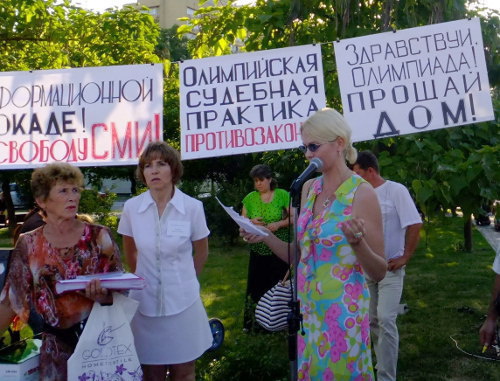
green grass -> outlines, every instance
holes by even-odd
[[[12,239],[9,233],[8,228],[0,228],[0,248],[11,248],[12,246]]]
[[[478,356],[482,356],[478,333],[486,312],[494,275],[491,269],[494,252],[479,232],[475,231],[473,236],[474,248],[472,254],[461,251],[463,239],[463,219],[457,217],[438,219],[428,224],[422,234],[421,243],[406,271],[405,287],[402,302],[407,303],[410,309],[408,313],[398,318],[400,337],[400,350],[398,368],[398,381],[478,381],[500,380],[500,363],[476,358],[458,350],[452,337],[462,350]],[[261,335],[249,335],[242,332],[243,305],[248,256],[245,246],[212,246],[209,259],[201,279],[202,294],[209,317],[219,317],[226,327],[226,339],[222,348],[215,352],[207,352],[197,364],[199,380],[261,380],[272,381],[288,379],[289,371],[286,333]]]
[[[473,230],[474,249],[472,253],[461,252],[463,219],[456,217],[438,219],[426,225],[419,248],[407,268],[403,300],[410,308],[408,313],[398,318],[400,337],[400,350],[398,368],[398,381],[486,381],[500,380],[500,363],[477,358],[462,352],[455,346],[454,338],[462,350],[474,355],[482,356],[478,333],[486,312],[494,275],[491,269],[494,253],[478,231]],[[242,381],[251,380],[280,381],[289,379],[289,369],[287,333],[267,334],[248,334],[242,332],[243,308],[248,260],[247,248],[240,242],[235,245],[224,245],[212,238],[209,259],[200,280],[202,296],[209,317],[221,318],[226,331],[224,344],[219,350],[205,353],[197,364],[197,380],[208,381]],[[3,241],[3,233],[0,229],[0,246]]]
[[[473,253],[466,253],[460,250],[462,239],[462,218],[444,218],[432,224],[428,230],[427,247],[424,239],[408,267],[403,298],[410,308],[410,312],[397,320],[400,333],[399,380],[464,380],[500,380],[500,363],[477,358],[462,352],[455,346],[455,339],[460,350],[482,357],[478,331],[484,319],[494,277],[491,267],[495,253],[476,229],[473,236],[474,248]]]
[[[243,308],[245,296],[248,261],[248,249],[241,243],[230,247],[217,243],[211,245],[209,259],[200,279],[202,297],[209,318],[218,318],[223,322],[225,329],[225,338],[223,346],[216,351],[207,353],[198,361],[197,370],[199,380],[286,380],[288,373],[287,337],[285,333],[269,334],[249,334],[243,332]]]

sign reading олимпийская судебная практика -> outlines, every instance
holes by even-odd
[[[56,161],[68,162],[78,166],[135,165],[139,154],[149,141],[162,139],[163,125],[162,121],[163,99],[163,65],[128,65],[0,73],[0,165],[2,169],[15,169],[32,168]]]
[[[344,115],[353,129],[353,141],[367,140],[482,122],[494,119],[479,18],[442,23],[342,40],[334,44]]]
[[[317,110],[326,106],[321,51],[320,45],[306,45],[248,53],[243,53],[185,61],[180,64],[180,110],[181,132],[181,153],[183,159],[193,159],[290,148],[294,148],[300,144],[300,123],[304,121]]]

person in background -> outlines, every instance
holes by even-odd
[[[89,214],[79,213],[77,216],[78,219],[84,222],[90,223],[94,223],[94,218],[90,215]]]
[[[276,236],[285,241],[289,242],[289,221],[291,221],[290,210],[290,197],[288,191],[278,188],[271,169],[268,165],[260,164],[253,167],[249,174],[254,183],[255,190],[247,195],[243,200],[242,216],[249,218],[255,225],[264,226],[273,232]],[[288,269],[288,264],[274,255],[270,249],[263,243],[250,244],[250,253],[244,314],[244,330],[253,330],[257,328],[254,324],[255,305],[264,294],[279,281],[283,279]]]
[[[497,250],[495,259],[493,265],[493,271],[496,273],[492,291],[491,298],[486,319],[482,325],[479,332],[480,337],[480,341],[483,346],[483,353],[490,346],[495,343],[495,333],[497,330],[497,322],[500,315],[500,249]],[[500,345],[498,341],[496,345]]]
[[[164,142],[151,142],[140,155],[137,171],[138,178],[147,185],[148,191],[130,199],[125,203],[117,231],[122,235],[124,252],[131,271],[147,280],[147,287],[142,290],[131,290],[129,296],[139,301],[139,307],[131,323],[136,348],[146,381],[166,380],[167,372],[171,381],[195,380],[195,360],[212,345],[213,339],[207,315],[201,300],[197,278],[203,269],[208,256],[208,230],[202,203],[184,193],[176,187],[183,173],[183,167],[178,152]]]
[[[31,178],[32,193],[42,212],[45,224],[32,231],[20,235],[12,254],[6,282],[0,296],[0,331],[6,329],[16,314],[25,323],[28,319],[31,304],[43,319],[44,329],[40,358],[40,380],[67,381],[67,361],[73,352],[95,300],[103,304],[112,304],[112,296],[108,289],[102,287],[98,279],[92,280],[84,291],[69,292],[58,295],[55,291],[56,280],[71,279],[79,275],[84,275],[122,270],[119,250],[107,227],[85,223],[76,218],[84,176],[78,168],[66,163],[54,163],[35,170]]]
[[[396,377],[399,345],[399,335],[396,321],[399,309],[405,273],[405,268],[417,247],[420,238],[419,234],[422,226],[422,220],[408,190],[404,185],[385,179],[381,176],[377,159],[374,154],[368,151],[363,151],[358,154],[357,159],[353,167],[354,171],[373,186],[381,207],[384,231],[385,255],[388,266],[388,270],[385,278],[379,281],[368,278],[368,283],[371,295],[370,306],[370,324],[376,359],[377,381],[395,381]]]
[[[7,225],[7,206],[5,201],[5,197],[3,192],[0,192],[0,223],[5,226]]]
[[[0,214],[3,214],[6,209],[6,204],[4,199],[4,195],[3,192],[0,192]]]
[[[39,206],[35,204],[35,207],[30,210],[26,215],[22,224],[17,225],[14,231],[13,238],[13,243],[15,247],[20,234],[32,231],[40,226],[44,225],[45,221],[44,223],[42,212]]]
[[[316,157],[322,161],[322,175],[305,183],[302,190],[300,215],[297,222],[297,233],[301,256],[297,268],[298,297],[301,304],[305,336],[298,335],[298,380],[374,380],[371,356],[368,309],[369,305],[369,293],[364,274],[379,282],[385,275],[387,266],[384,256],[382,218],[375,192],[371,186],[347,167],[346,160],[353,164],[356,158],[356,151],[350,142],[351,130],[342,115],[333,109],[325,108],[312,115],[300,126],[303,145],[299,148],[309,161]],[[263,237],[240,231],[243,238],[250,242],[265,242],[282,260],[287,260],[288,243],[281,240],[269,231],[270,235]]]

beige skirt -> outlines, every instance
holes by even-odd
[[[207,315],[201,300],[199,298],[195,303],[179,314],[169,316],[153,317],[146,316],[137,311],[131,323],[137,353],[141,364],[152,365],[165,365],[186,363],[194,360],[201,356],[212,344],[213,338]]]

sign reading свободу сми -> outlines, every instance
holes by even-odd
[[[103,67],[96,67],[0,73],[0,164],[3,169],[15,169],[32,168],[56,161],[65,162],[80,166],[119,165],[136,165],[139,154],[150,141],[162,139],[163,127],[163,64],[145,64]]]

